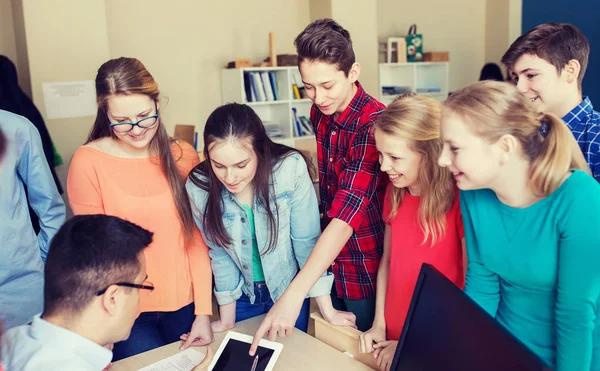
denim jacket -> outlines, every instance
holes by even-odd
[[[299,271],[303,267],[320,235],[320,225],[318,204],[314,187],[303,158],[297,152],[288,155],[275,166],[270,193],[271,209],[273,213],[277,202],[279,216],[277,245],[271,252],[264,254],[268,247],[269,240],[268,217],[266,210],[256,198],[252,206],[255,220],[255,231],[266,283],[273,301],[278,300]],[[242,293],[246,294],[253,304],[255,299],[252,269],[252,236],[246,212],[234,196],[226,188],[222,186],[223,216],[224,227],[233,241],[232,246],[225,247],[217,245],[211,241],[202,224],[208,193],[187,180],[186,188],[190,199],[195,221],[202,233],[208,246],[215,283],[215,295],[219,305],[228,304],[239,299]],[[326,295],[330,293],[333,280],[333,274],[325,272],[308,293],[309,297]],[[204,181],[209,181],[204,177],[195,175]]]

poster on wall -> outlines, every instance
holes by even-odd
[[[42,87],[47,120],[48,119],[57,119],[78,117],[95,116],[97,112],[97,108],[94,81],[92,80],[84,80],[82,81],[42,83]]]

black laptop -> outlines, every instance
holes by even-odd
[[[391,367],[392,371],[435,371],[440,370],[459,371],[531,371],[552,370],[544,362],[441,273],[429,264],[423,264],[412,298],[409,310]]]

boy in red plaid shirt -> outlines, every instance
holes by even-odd
[[[331,19],[322,19],[311,23],[295,40],[300,71],[307,95],[313,102],[311,117],[316,135],[319,169],[321,210],[324,218],[324,230],[307,262],[283,295],[275,304],[257,331],[251,354],[258,341],[264,334],[269,333],[269,339],[274,340],[277,334],[284,336],[292,330],[303,300],[308,291],[325,270],[331,267],[335,277],[335,285],[332,294],[333,305],[337,310],[332,313],[322,313],[325,319],[332,323],[342,325],[355,325],[362,331],[369,329],[374,316],[377,273],[382,252],[384,229],[381,215],[386,183],[385,179],[379,172],[379,155],[375,146],[372,130],[373,124],[385,106],[366,93],[358,81],[360,66],[356,61],[349,32]]]

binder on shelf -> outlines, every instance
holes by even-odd
[[[251,74],[254,84],[256,92],[257,101],[262,102],[267,101],[266,96],[260,73],[256,72],[252,72]]]
[[[294,106],[292,109],[293,115],[293,119],[294,123],[293,128],[294,126],[294,136],[299,137],[303,135],[302,126],[298,118],[297,114],[297,110]]]
[[[298,118],[300,123],[303,135],[314,135],[312,124],[309,118],[305,116],[299,116]]]
[[[251,80],[250,74],[248,72],[244,72],[244,85],[245,101],[247,102],[251,102],[255,101],[255,96],[253,99]]]
[[[275,100],[279,100],[279,96],[277,82],[276,75],[274,71],[270,71],[269,74],[271,85],[274,97]]]
[[[265,92],[265,94],[267,101],[273,101],[275,100],[273,91],[271,85],[269,74],[266,70],[260,73],[260,74]]]

